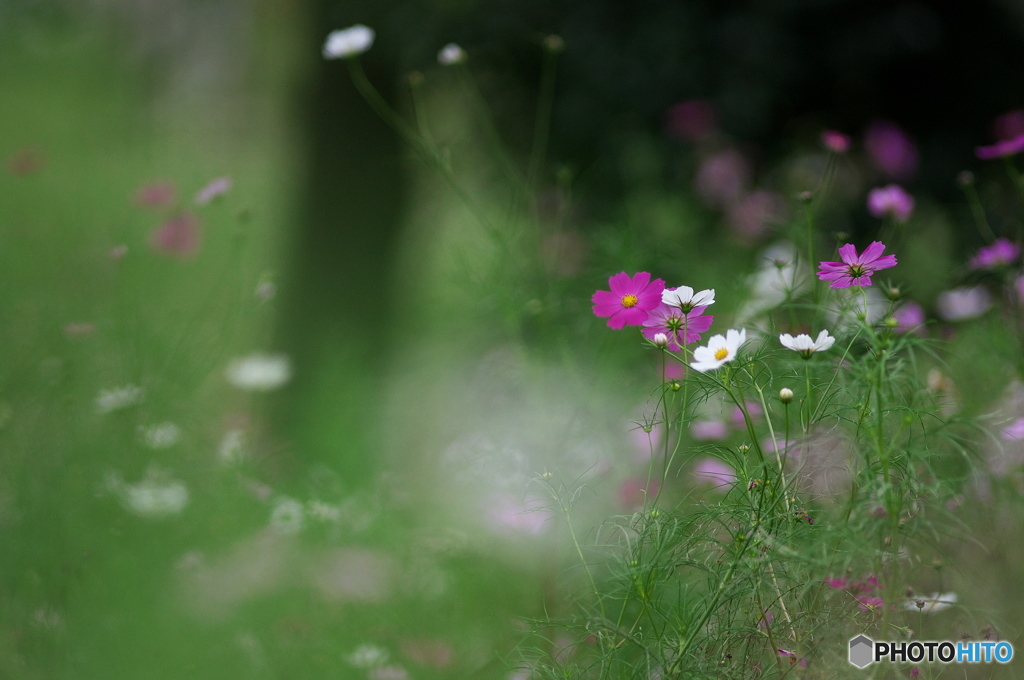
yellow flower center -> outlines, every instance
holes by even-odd
[[[631,308],[635,306],[638,302],[638,297],[632,294],[623,296],[621,300],[623,307],[627,308]]]
[[[727,348],[721,348],[715,351],[714,356],[715,360],[719,360],[719,361],[724,359],[728,356],[729,352]]]

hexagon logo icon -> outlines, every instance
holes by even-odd
[[[849,663],[857,667],[862,669],[873,662],[873,654],[874,642],[869,638],[862,634],[854,638],[849,641]]]

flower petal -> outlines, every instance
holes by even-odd
[[[644,291],[650,281],[650,274],[647,272],[639,272],[630,279],[628,294],[638,295]]]
[[[609,278],[609,287],[612,293],[620,297],[629,294],[633,294],[632,285],[632,278],[624,272],[621,272]]]
[[[897,265],[897,259],[895,255],[887,255],[878,258],[871,263],[870,266],[873,270],[879,270],[893,267]]]
[[[838,251],[842,261],[848,264],[860,264],[862,260],[858,257],[855,245],[851,243],[848,243],[838,249]]]
[[[847,288],[853,285],[853,278],[848,275],[844,275],[833,280],[829,287],[833,289]],[[830,280],[823,277],[819,277],[823,280]],[[871,279],[868,277],[869,283]]]
[[[885,245],[879,241],[874,241],[861,253],[860,260],[861,264],[870,265],[881,256],[885,249]]]

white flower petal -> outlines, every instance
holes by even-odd
[[[822,330],[817,337],[814,343],[815,351],[824,351],[832,347],[835,341],[835,338],[830,336],[827,330]]]
[[[447,66],[459,64],[465,62],[467,58],[466,53],[461,46],[454,43],[449,43],[440,50],[437,57],[439,64]]]
[[[281,387],[291,379],[291,367],[289,358],[285,355],[254,354],[234,360],[228,367],[225,375],[229,383],[239,389],[255,391],[268,391]]]
[[[323,48],[323,58],[328,59],[335,59],[351,57],[366,52],[373,44],[375,37],[375,31],[361,24],[357,24],[348,28],[334,31],[328,35]]]

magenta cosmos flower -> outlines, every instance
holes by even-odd
[[[882,255],[886,247],[882,242],[874,241],[859,255],[857,254],[856,247],[852,244],[846,244],[838,249],[842,262],[820,262],[820,269],[817,273],[818,278],[823,281],[831,281],[830,287],[835,289],[856,286],[871,286],[871,277],[877,270],[895,267],[898,261],[894,255]]]
[[[849,150],[851,143],[850,137],[840,132],[832,130],[826,130],[821,133],[821,140],[826,149],[834,153],[839,154],[845,153]]]
[[[664,283],[662,279],[650,280],[650,273],[640,272],[632,276],[622,272],[609,278],[610,291],[597,291],[592,295],[593,313],[600,317],[609,317],[607,325],[614,329],[620,329],[627,325],[642,325],[648,318],[649,312],[662,304],[661,299]]]
[[[647,319],[643,324],[642,334],[653,342],[656,335],[660,333],[665,335],[668,341],[667,348],[671,351],[678,351],[684,346],[700,340],[702,333],[708,331],[713,321],[713,315],[702,315],[707,306],[695,307],[688,312],[684,312],[678,308],[662,304],[650,312]]]
[[[1006,238],[998,238],[990,246],[982,247],[971,260],[969,265],[973,269],[992,269],[1011,264],[1021,255],[1021,248]]]
[[[880,218],[891,216],[898,222],[903,223],[907,221],[913,212],[915,204],[915,200],[901,186],[894,184],[874,189],[869,192],[867,202],[868,210],[873,216]]]
[[[1002,140],[990,146],[982,146],[976,147],[975,151],[977,158],[985,160],[1016,155],[1024,150],[1024,133],[1009,139]]]

